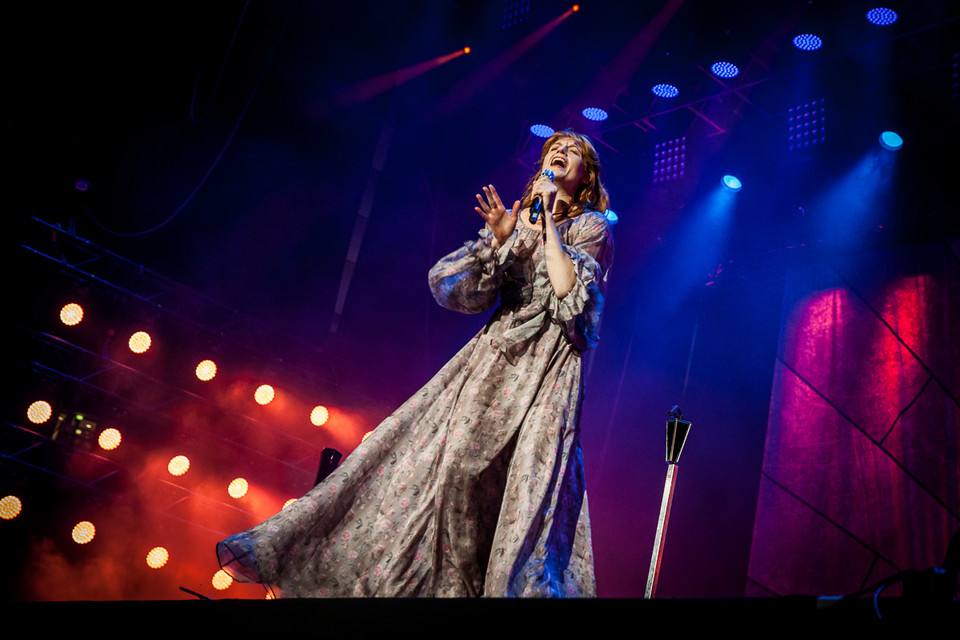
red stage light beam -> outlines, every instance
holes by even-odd
[[[471,99],[481,90],[502,74],[505,70],[566,19],[579,10],[579,4],[572,7],[533,32],[495,58],[481,69],[460,81],[450,92],[450,97],[442,103],[441,109],[448,112],[454,110]]]
[[[404,83],[429,71],[471,52],[471,47],[464,47],[453,52],[400,69],[391,71],[375,77],[360,81],[352,86],[338,91],[330,98],[316,105],[310,110],[315,117],[323,117],[335,110],[354,105],[363,103]]]

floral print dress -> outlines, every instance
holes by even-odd
[[[570,294],[558,299],[547,276],[541,233],[520,224],[503,246],[494,249],[492,233],[484,227],[477,238],[439,261],[429,273],[430,288],[440,305],[464,313],[481,313],[501,303],[486,326],[413,397],[387,418],[326,479],[292,505],[261,524],[217,544],[220,565],[238,580],[265,583],[285,597],[432,596],[467,597],[593,597],[596,590],[579,426],[583,392],[582,352],[596,345],[606,277],[614,253],[608,220],[597,212],[586,212],[557,226],[565,249],[574,264],[578,280]]]

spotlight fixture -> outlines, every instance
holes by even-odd
[[[615,225],[618,221],[618,217],[616,213],[611,209],[607,209],[604,214],[604,215],[611,225]]]
[[[735,192],[740,191],[742,187],[742,183],[738,177],[729,174],[723,176],[721,182],[724,188],[730,191]]]
[[[122,440],[122,436],[118,429],[112,428],[102,430],[98,437],[98,443],[101,448],[106,451],[110,451],[116,449],[120,444]]]
[[[83,310],[82,306],[76,303],[68,303],[60,310],[60,319],[63,324],[69,326],[74,326],[80,323],[83,318]]]
[[[555,133],[554,129],[546,125],[542,124],[535,124],[530,127],[530,132],[534,135],[538,137],[544,138],[548,138]]]
[[[323,426],[329,420],[329,412],[327,408],[321,405],[318,405],[311,410],[310,417],[311,423],[315,426]]]
[[[739,73],[739,68],[735,65],[731,63],[723,61],[719,61],[711,64],[711,72],[716,76],[722,78],[731,78],[736,77]]]
[[[266,405],[273,401],[275,397],[275,389],[270,385],[264,384],[255,389],[254,398],[257,403],[261,405]]]
[[[145,559],[147,566],[153,569],[158,569],[163,567],[168,561],[170,556],[168,550],[162,546],[158,546],[149,551]]]
[[[818,36],[811,34],[801,34],[793,37],[793,43],[796,48],[805,51],[813,51],[821,48],[823,44],[823,40]]]
[[[29,421],[34,424],[43,424],[52,417],[52,407],[48,401],[39,400],[32,403],[28,408],[26,414]]]
[[[184,455],[177,455],[170,459],[167,466],[168,473],[174,476],[182,476],[190,469],[190,461],[188,457]]]
[[[672,98],[679,95],[679,89],[673,85],[663,83],[652,86],[651,90],[656,96],[666,98]]]
[[[22,502],[17,496],[9,495],[1,499],[0,500],[0,518],[7,520],[11,520],[17,517],[22,512]]]
[[[144,353],[151,347],[151,337],[146,331],[138,331],[132,334],[128,342],[128,347],[132,352],[140,354]]]
[[[211,360],[207,359],[197,364],[195,370],[195,374],[198,379],[202,381],[210,381],[216,376],[217,370],[217,364]]]
[[[808,102],[788,109],[788,145],[790,151],[821,145],[825,143],[825,131],[826,111],[825,98]]]
[[[887,26],[895,23],[898,19],[898,14],[892,9],[881,7],[870,9],[866,14],[866,19],[871,23],[878,26]]]
[[[228,494],[236,500],[245,496],[249,488],[249,484],[245,478],[236,478],[230,482],[228,486]]]
[[[227,572],[220,568],[214,575],[211,581],[213,587],[217,590],[221,591],[227,589],[233,582],[233,578]]]
[[[94,539],[96,532],[94,524],[89,521],[81,521],[74,526],[71,533],[72,539],[78,544],[86,544]]]
[[[608,113],[602,109],[594,107],[588,107],[582,110],[582,114],[586,119],[594,121],[602,121],[608,119]]]
[[[686,161],[686,136],[659,143],[655,147],[654,161],[652,174],[654,185],[672,180],[676,180],[685,177]]]
[[[893,151],[899,150],[903,144],[903,140],[901,136],[895,132],[891,131],[883,131],[879,137],[879,144],[885,149]]]

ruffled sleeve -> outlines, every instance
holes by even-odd
[[[466,243],[459,249],[441,259],[429,272],[429,286],[434,297],[441,306],[462,313],[475,314],[488,310],[496,304],[504,270],[514,258],[511,249],[516,237],[515,233],[502,247],[494,248],[492,232],[485,226],[479,233],[479,238]]]
[[[602,314],[607,275],[613,259],[613,241],[609,222],[606,217],[596,212],[586,212],[573,221],[564,238],[564,250],[573,262],[576,275],[576,281],[572,290],[561,299],[556,295],[547,273],[545,260],[538,263],[534,285],[534,297],[541,303],[553,322],[562,326],[567,337],[575,347],[582,351],[595,347],[599,341],[597,331]]]

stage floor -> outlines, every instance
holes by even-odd
[[[829,604],[812,596],[764,599],[544,600],[471,599],[378,599],[196,600],[124,602],[4,602],[8,622],[23,619],[31,632],[89,629],[99,637],[126,636],[141,631],[191,633],[287,634],[303,632],[320,636],[332,634],[365,637],[383,633],[412,632],[420,636],[489,631],[510,635],[552,632],[598,636],[653,633],[729,629],[742,633],[801,630],[870,630],[888,628],[935,629],[960,621],[960,603],[954,602],[936,606],[893,598],[880,599],[880,619],[870,599]]]

